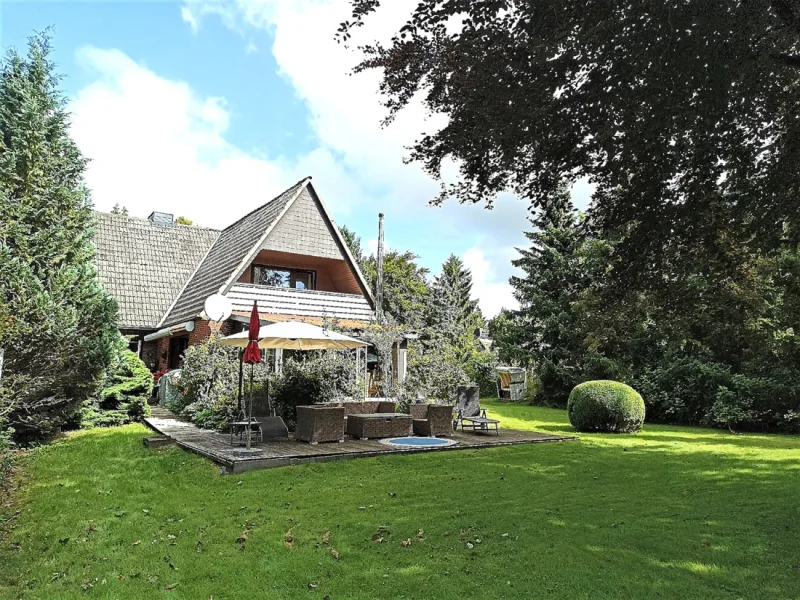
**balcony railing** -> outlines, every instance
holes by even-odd
[[[304,317],[333,318],[345,320],[370,321],[374,319],[374,313],[367,299],[360,295],[248,284],[236,283],[226,295],[231,301],[234,312],[249,312],[255,300],[261,313]]]

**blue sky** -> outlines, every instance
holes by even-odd
[[[347,75],[359,55],[335,43],[332,36],[348,9],[347,0],[232,0],[45,2],[35,1],[0,3],[0,44],[23,49],[29,34],[53,26],[54,57],[64,78],[63,88],[71,100],[74,139],[91,162],[86,178],[98,210],[109,210],[117,201],[139,217],[155,209],[184,215],[205,226],[223,227],[309,174],[339,223],[354,228],[368,248],[375,248],[378,212],[386,212],[386,239],[390,248],[415,251],[434,275],[450,252],[463,257],[475,276],[475,293],[487,315],[514,304],[507,281],[515,246],[524,245],[523,230],[528,229],[526,203],[507,195],[499,199],[494,210],[451,203],[437,209],[426,205],[438,188],[417,165],[403,165],[404,147],[443,118],[426,114],[419,104],[412,105],[389,129],[379,127],[385,112],[376,93],[377,75]],[[388,35],[408,12],[409,3],[398,0],[375,17],[361,42]],[[586,192],[578,190],[579,205]]]

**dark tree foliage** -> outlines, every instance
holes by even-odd
[[[91,202],[82,178],[86,162],[70,137],[66,100],[59,88],[59,79],[49,58],[50,48],[46,34],[31,38],[27,58],[9,50],[0,67],[0,267],[0,345],[6,352],[0,391],[0,418],[5,416],[19,438],[45,437],[74,416],[81,402],[97,392],[119,336],[116,326],[117,305],[101,287],[93,267],[92,218]]]
[[[492,333],[504,354],[531,366],[536,378],[536,401],[564,406],[574,386],[589,380],[612,379],[628,383],[644,396],[648,420],[796,432],[800,428],[800,303],[800,247],[786,248],[777,255],[765,259],[723,239],[715,241],[712,252],[698,253],[693,264],[678,263],[669,253],[664,259],[677,275],[670,277],[660,291],[642,290],[619,301],[609,302],[609,290],[618,284],[609,274],[614,263],[614,240],[598,239],[562,195],[550,204],[564,209],[536,216],[535,230],[527,235],[532,245],[523,249],[515,263],[524,274],[510,280],[521,308],[494,319]]]
[[[461,202],[490,202],[499,191],[510,190],[531,201],[534,208],[547,208],[559,187],[586,176],[597,185],[592,208],[593,224],[607,234],[626,233],[616,248],[615,272],[623,284],[660,285],[671,268],[662,261],[668,256],[691,260],[695,251],[726,232],[730,243],[769,249],[797,241],[800,205],[800,0],[666,0],[662,2],[541,0],[526,1],[422,0],[389,44],[362,47],[365,58],[355,71],[378,69],[382,74],[381,88],[390,120],[414,98],[421,96],[430,111],[448,115],[447,126],[416,141],[410,155],[438,179],[443,161],[455,159],[460,166],[460,182],[444,187],[436,202],[453,195]],[[352,0],[353,17],[340,26],[338,37],[345,42],[381,4],[380,0]]]
[[[410,251],[401,252],[395,251],[388,251],[384,257],[384,293],[383,310],[394,318],[397,323],[414,328],[421,324],[422,314],[428,293],[427,268],[421,267],[417,264],[418,256]],[[362,270],[373,294],[375,296],[377,277],[377,259],[373,254],[363,260]]]

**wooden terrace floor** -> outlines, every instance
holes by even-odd
[[[322,462],[403,453],[436,452],[524,444],[573,440],[578,438],[537,432],[504,429],[501,423],[499,436],[492,433],[470,433],[455,432],[448,438],[458,441],[457,445],[435,448],[403,448],[386,446],[375,440],[362,440],[347,438],[341,443],[322,443],[314,445],[296,441],[290,436],[289,441],[266,442],[255,445],[251,454],[243,456],[242,447],[231,447],[229,435],[199,428],[159,407],[152,407],[152,417],[145,419],[146,424],[161,435],[171,438],[181,447],[205,457],[220,465],[226,472],[236,473],[254,469],[263,469],[315,462]]]

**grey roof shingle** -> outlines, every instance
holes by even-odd
[[[161,325],[166,326],[195,318],[201,313],[205,299],[219,290],[243,259],[261,238],[281,213],[286,205],[308,182],[308,178],[300,181],[264,205],[258,208],[222,231],[200,266],[195,272]]]
[[[177,295],[220,234],[217,230],[199,227],[179,225],[156,225],[147,220],[127,216],[96,212],[95,245],[97,249],[95,262],[101,282],[119,304],[120,329],[155,329]]]

